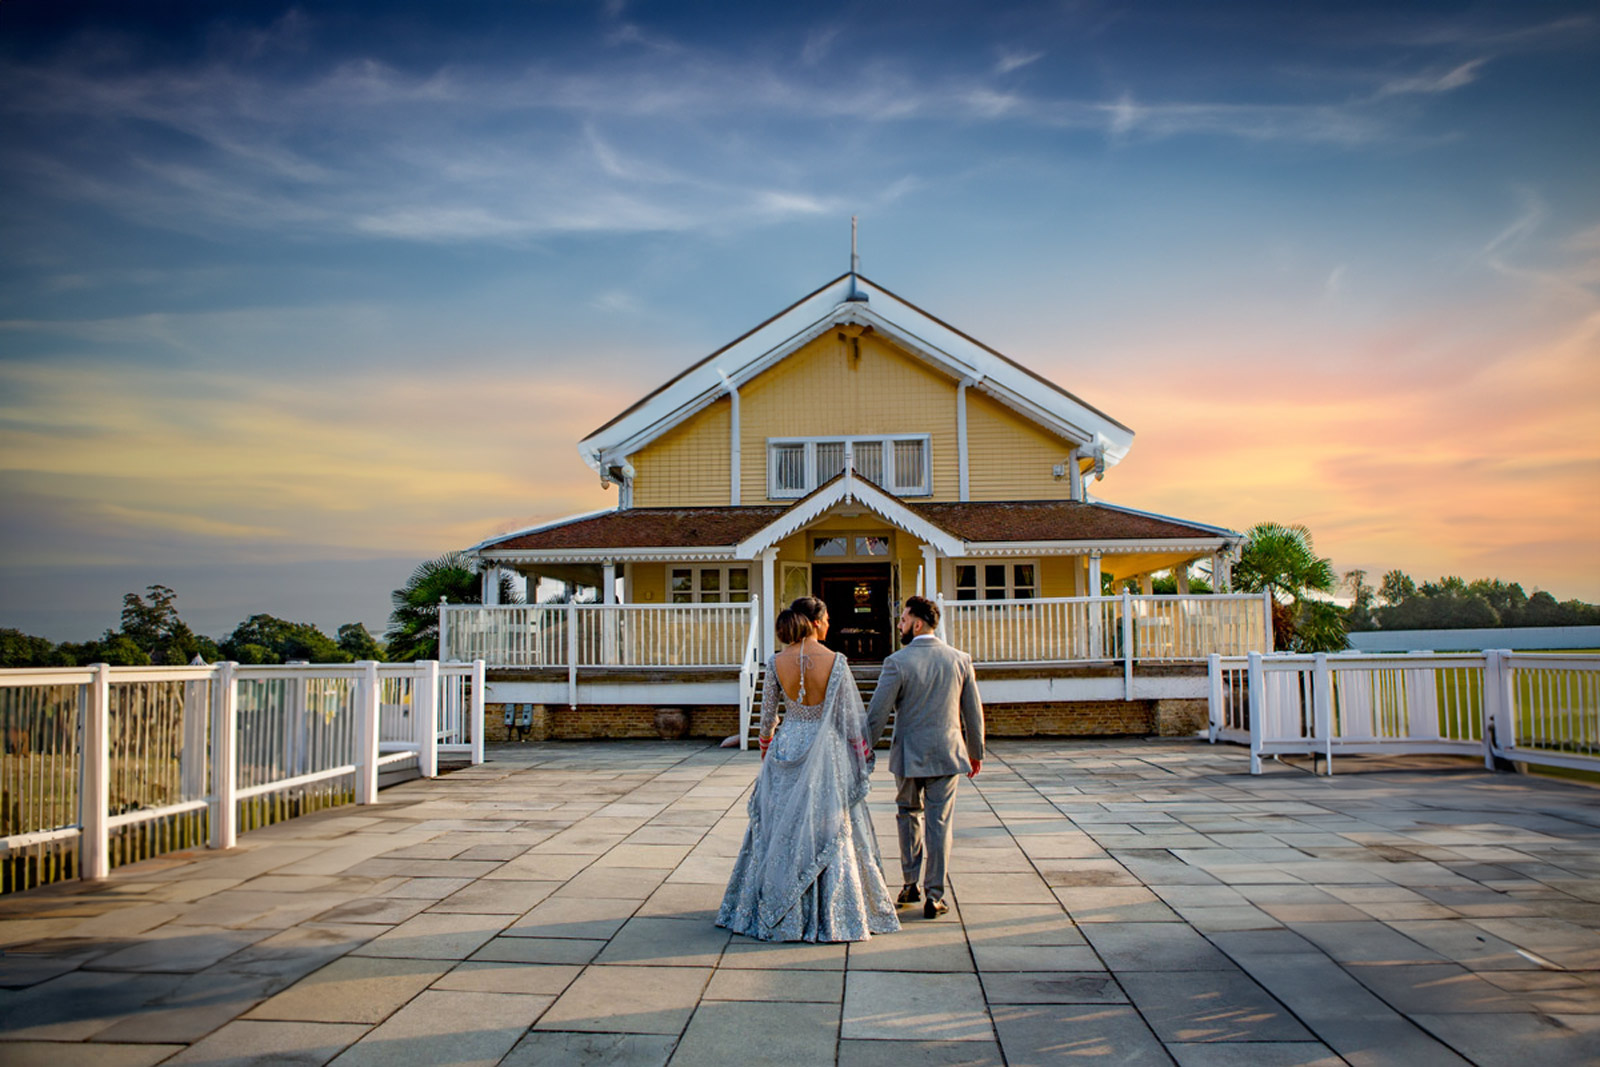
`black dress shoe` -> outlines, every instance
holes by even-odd
[[[918,887],[914,884],[906,884],[901,891],[897,900],[898,905],[904,906],[913,905],[917,903],[922,899]]]
[[[931,898],[926,901],[924,908],[924,917],[928,919],[933,919],[948,911],[949,907],[947,903],[941,899],[937,900]]]

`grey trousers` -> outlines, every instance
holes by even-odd
[[[904,884],[921,884],[928,900],[942,900],[945,894],[947,862],[953,839],[953,811],[959,775],[897,779],[897,825]],[[924,827],[924,810],[926,810],[926,831]]]

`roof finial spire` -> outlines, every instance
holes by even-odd
[[[857,235],[858,231],[858,216],[853,215],[851,221],[851,273],[855,274],[859,273],[859,261]]]

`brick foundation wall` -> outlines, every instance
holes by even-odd
[[[1207,702],[1195,699],[995,704],[985,705],[986,733],[993,738],[1116,736],[1188,737],[1205,728],[1208,718]],[[659,736],[655,724],[656,705],[584,705],[574,710],[564,705],[533,705],[533,727],[527,732],[527,740],[653,739]],[[737,705],[684,707],[689,714],[689,736],[719,741],[739,732]],[[486,740],[493,743],[517,739],[504,724],[505,705],[489,704],[487,708]]]
[[[544,705],[534,704],[532,726],[525,738],[529,740],[650,739],[659,737],[654,715],[662,708],[652,705],[583,705],[576,709],[563,705]],[[738,732],[739,709],[736,705],[684,706],[689,718],[689,736],[719,741]],[[504,724],[505,704],[489,704],[486,708],[485,740],[489,742],[517,740],[517,733]]]

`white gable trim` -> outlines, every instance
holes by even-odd
[[[933,545],[944,555],[962,555],[965,548],[963,541],[911,511],[895,498],[854,475],[851,470],[845,473],[798,503],[782,515],[735,546],[735,555],[739,558],[755,558],[763,551],[802,529],[839,504],[855,502],[925,543]]]
[[[1030,373],[861,277],[844,275],[681,375],[627,414],[581,441],[578,447],[586,462],[601,473],[719,399],[733,387],[741,386],[826,331],[840,324],[870,325],[892,341],[959,380],[971,377],[987,394],[1061,436],[1088,447],[1103,446],[1108,466],[1120,461],[1130,448],[1134,432],[1066,393],[1044,384]],[[856,289],[869,298],[865,301],[847,299]]]

